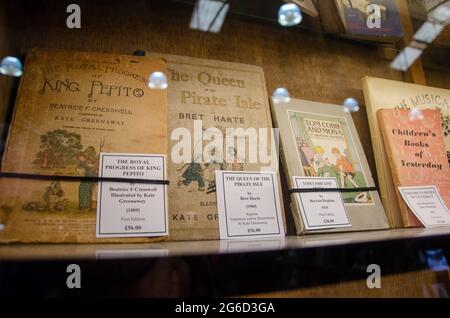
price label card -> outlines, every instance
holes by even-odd
[[[96,237],[141,237],[168,236],[167,189],[167,185],[144,183],[133,183],[125,181],[121,182],[100,181],[98,185],[97,220]],[[100,159],[99,176],[108,177],[130,179],[166,180],[166,164],[164,155],[109,153],[100,153]]]
[[[314,230],[347,227],[351,227],[351,223],[348,217],[346,209],[340,192],[318,192],[312,192],[296,193],[297,202],[306,230]],[[294,187],[298,189],[325,188],[338,188],[337,180],[335,178],[321,177],[306,177],[292,176]]]
[[[284,237],[284,228],[281,212],[278,181],[277,176],[275,172],[246,172],[222,171],[216,170],[216,185],[220,235],[220,239],[239,239],[251,237]]]
[[[432,186],[404,187],[399,187],[400,194],[410,209],[425,227],[450,226],[450,212],[443,201],[436,186],[430,185]]]

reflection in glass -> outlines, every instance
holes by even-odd
[[[148,86],[152,89],[166,89],[168,86],[168,84],[166,75],[162,72],[154,72],[150,75],[149,79],[149,83]]]
[[[421,120],[425,117],[424,116],[421,110],[417,108],[412,108],[409,112],[408,116],[410,121]]]
[[[447,3],[442,4],[437,7],[430,13],[429,14],[429,19],[436,22],[444,24],[448,23],[450,20],[450,2],[445,2]]]
[[[0,73],[4,75],[10,76],[19,77],[22,75],[22,64],[19,59],[15,57],[7,56],[1,61],[0,66]]]
[[[302,15],[299,6],[293,3],[286,3],[288,4],[283,4],[280,8],[278,14],[278,21],[280,25],[285,26],[293,26],[299,24],[302,20]]]
[[[290,96],[289,91],[285,88],[282,87],[275,89],[272,96],[273,98],[274,103],[278,104],[279,103],[289,103],[291,99]]]
[[[207,32],[219,33],[225,20],[225,18],[229,8],[229,4],[225,1],[205,0],[198,0],[196,4],[191,18],[190,25],[191,29],[199,30]]]
[[[353,112],[357,112],[360,109],[358,101],[354,98],[346,98],[343,104],[343,111],[347,113]]]
[[[422,53],[422,50],[418,48],[407,46],[400,52],[392,62],[390,65],[393,69],[400,71],[407,71],[412,64],[419,58]]]
[[[435,271],[447,271],[448,269],[448,264],[444,254],[443,253],[442,249],[437,249],[435,250],[426,250],[425,253],[427,263],[430,269],[434,270]]]
[[[440,34],[444,27],[442,25],[429,22],[425,22],[414,35],[415,40],[427,43],[432,43],[436,37]]]

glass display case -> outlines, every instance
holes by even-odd
[[[271,1],[242,0],[102,1],[4,0],[0,2],[0,110],[2,162],[0,176],[0,295],[4,297],[36,296],[47,297],[84,296],[159,297],[448,297],[450,293],[450,206],[450,61],[450,1],[381,0],[377,1],[337,0]],[[228,145],[228,131],[234,134]]]

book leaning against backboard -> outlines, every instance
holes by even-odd
[[[420,109],[432,108],[440,110],[445,144],[447,152],[447,156],[450,162],[450,90],[443,89],[396,81],[378,78],[366,77],[363,80],[363,90],[367,112],[378,177],[381,198],[392,227],[396,228],[421,226],[417,219],[411,218],[403,220],[397,198],[397,190],[394,184],[391,170],[380,130],[380,126],[376,116],[378,109],[410,109],[416,107]]]
[[[446,206],[450,206],[450,170],[442,131],[441,112],[436,109],[425,109],[422,114],[423,118],[419,120],[410,120],[408,109],[379,109],[377,113],[378,122],[392,174],[402,218],[405,224],[421,224],[420,220],[410,209],[400,194],[398,187],[413,186],[418,187],[432,185],[436,186]]]
[[[356,189],[351,192],[342,192],[341,196],[347,212],[351,227],[332,227],[325,229],[315,229],[310,225],[308,230],[306,225],[307,217],[299,198],[298,194],[292,194],[291,208],[296,225],[297,234],[375,230],[385,229],[389,228],[388,221],[384,211],[377,191],[369,191],[360,189],[374,186],[374,182],[355,126],[352,119],[351,115],[342,111],[342,106],[296,99],[294,99],[287,103],[276,103],[272,101],[271,105],[275,123],[280,130],[282,160],[287,175],[286,177],[290,189],[295,189],[292,177],[324,177],[336,179],[337,188]]]
[[[148,87],[148,75],[155,71],[166,72],[166,63],[161,59],[113,54],[56,51],[43,49],[32,49],[28,53],[9,132],[2,164],[2,173],[8,173],[50,176],[95,177],[99,175],[99,153],[167,154],[167,90],[153,90]],[[17,178],[1,177],[0,182],[0,223],[4,224],[4,230],[0,232],[0,242],[53,242],[76,243],[107,242],[148,242],[159,238],[96,238],[97,182],[85,180],[37,179],[23,177]]]
[[[169,225],[170,229],[169,240],[203,240],[219,238],[218,214],[215,187],[215,170],[244,171],[276,170],[278,165],[277,152],[272,150],[272,124],[263,70],[259,66],[155,53],[147,55],[161,57],[167,61],[168,93],[169,163]],[[255,151],[255,147],[268,155],[263,158],[258,154],[253,160],[249,155],[250,146]],[[211,144],[220,139],[215,137],[216,132],[223,137],[223,144],[210,148]],[[233,137],[233,133],[238,134],[239,128],[244,134],[239,137]],[[231,137],[234,141],[227,145],[226,136]],[[254,131],[256,139],[245,133]],[[246,145],[242,152],[239,144]],[[209,159],[205,155],[214,153]]]

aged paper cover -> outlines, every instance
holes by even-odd
[[[289,103],[272,103],[272,109],[276,123],[280,130],[283,163],[286,171],[289,187],[293,189],[292,176],[325,177],[336,178],[339,188],[362,188],[375,186],[351,115],[343,112],[341,106],[296,99],[292,99]],[[296,195],[291,195],[291,206],[298,234],[306,233],[355,231],[385,229],[389,227],[388,222],[377,191],[356,191],[341,193],[352,227],[310,231],[306,230],[300,213]]]
[[[39,175],[82,176],[99,176],[99,152],[166,154],[167,146],[167,92],[163,90],[153,90],[148,87],[148,75],[155,71],[166,72],[166,63],[161,59],[111,54],[55,51],[33,48],[28,54],[24,73],[22,77],[2,164],[2,172]],[[0,234],[0,242],[55,242],[76,243],[126,241],[147,241],[151,239],[95,239],[97,192],[97,182],[83,181],[39,180],[23,178],[0,178],[0,222],[6,226]]]
[[[379,109],[377,115],[379,124],[393,178],[401,214],[404,224],[421,227],[421,223],[410,210],[400,194],[398,187],[407,186],[436,185],[442,198],[447,206],[450,206],[450,172],[442,130],[441,111],[434,109],[423,110],[423,119],[410,121],[408,114],[410,110],[386,109]]]
[[[447,151],[447,155],[450,160],[450,91],[448,90],[424,86],[379,78],[365,77],[363,80],[363,89],[375,159],[382,202],[392,227],[397,228],[405,226],[416,226],[416,223],[410,223],[404,224],[400,211],[396,193],[397,191],[393,182],[392,175],[382,138],[376,113],[380,109],[387,109],[391,108],[400,109],[410,109],[416,107],[421,109],[430,108],[435,108],[441,110],[444,137]]]
[[[174,240],[219,239],[218,215],[215,188],[215,170],[246,171],[257,171],[263,168],[272,169],[269,163],[261,161],[259,156],[254,162],[248,156],[248,151],[244,154],[238,149],[236,140],[235,146],[227,148],[226,143],[216,151],[223,161],[215,160],[206,161],[202,153],[195,155],[197,149],[206,147],[211,141],[205,139],[207,130],[216,129],[226,136],[228,129],[254,130],[258,135],[258,151],[261,140],[259,130],[264,129],[271,136],[272,124],[263,70],[258,66],[155,53],[148,55],[165,58],[168,66],[168,96],[169,160],[168,164],[170,185],[169,190],[169,218],[170,230],[169,239]],[[184,158],[180,163],[178,145],[186,141],[178,135],[188,129],[191,148],[187,153],[182,153]],[[248,150],[251,142],[249,136],[242,138]],[[270,142],[266,153],[272,153]],[[277,158],[272,158],[272,164],[277,163]]]

